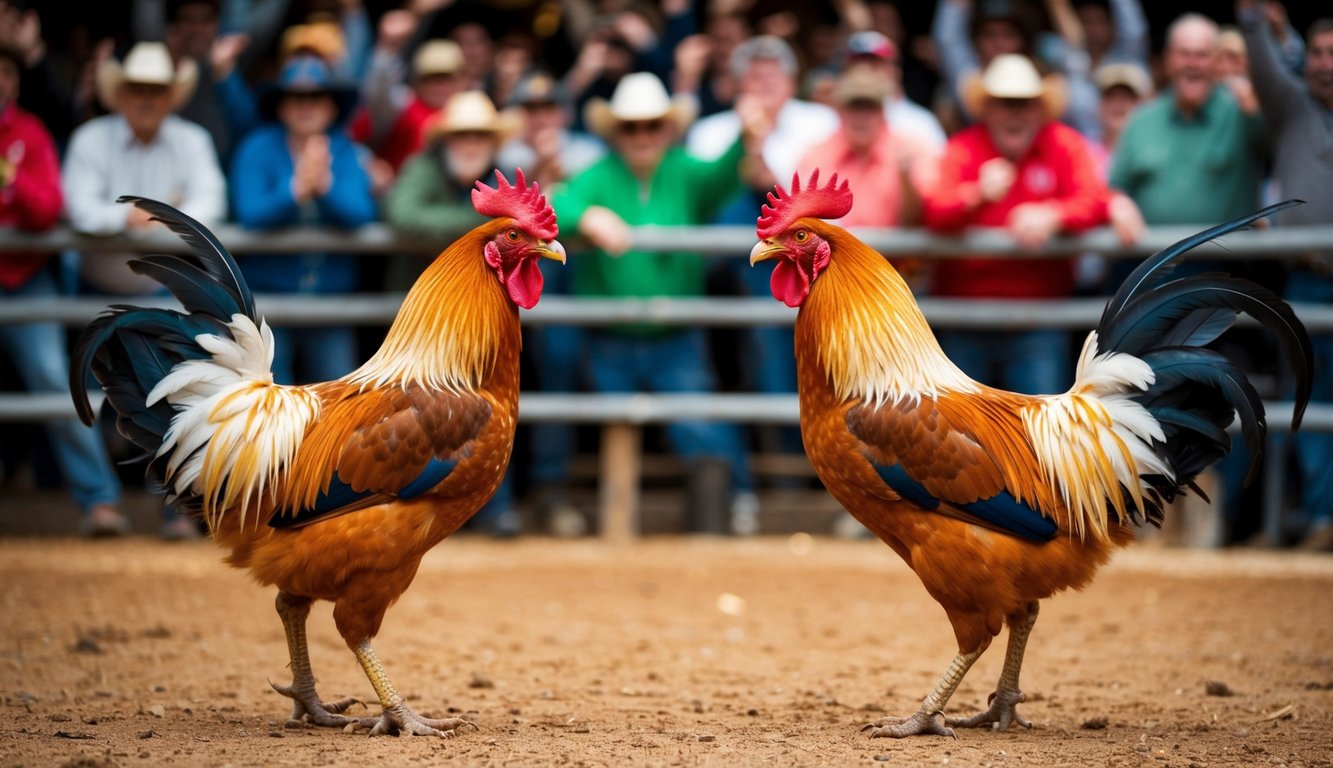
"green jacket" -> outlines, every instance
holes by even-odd
[[[397,230],[429,239],[438,243],[432,252],[391,257],[386,267],[385,286],[392,290],[406,291],[434,257],[459,237],[486,220],[473,207],[470,194],[471,187],[463,188],[450,179],[445,170],[438,146],[432,144],[414,155],[404,164],[385,198],[383,208],[387,222]]]
[[[740,140],[715,161],[703,161],[688,154],[679,146],[669,149],[647,187],[643,188],[619,156],[612,152],[554,190],[552,202],[564,233],[572,240],[579,219],[590,206],[603,206],[615,212],[631,226],[650,225],[698,225],[712,221],[719,210],[743,189],[738,167],[745,151]],[[632,250],[616,258],[597,248],[570,256],[574,295],[614,297],[699,296],[705,293],[706,258],[699,253],[681,251],[652,253]],[[644,332],[661,330],[654,327],[621,328],[625,331]]]

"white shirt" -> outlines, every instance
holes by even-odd
[[[138,142],[124,117],[114,113],[88,121],[76,129],[70,139],[62,171],[66,213],[72,227],[79,232],[104,235],[123,232],[132,206],[115,202],[120,195],[137,195],[168,203],[209,227],[223,220],[226,213],[226,184],[211,137],[203,127],[170,114],[150,143]],[[95,254],[85,256],[81,273],[92,285],[111,293],[157,292],[161,286],[150,278],[132,273],[125,264],[136,254]]]
[[[821,142],[838,130],[840,121],[836,111],[823,105],[790,98],[780,110],[773,130],[765,141],[762,150],[764,162],[777,180],[785,186],[789,183],[799,161],[809,148]],[[721,156],[734,143],[741,132],[741,120],[733,109],[702,118],[690,129],[686,141],[687,151],[703,160],[711,160]]]

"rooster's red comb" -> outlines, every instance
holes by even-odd
[[[475,209],[483,215],[493,217],[505,216],[514,219],[518,226],[539,239],[548,240],[555,238],[559,232],[555,213],[535,182],[529,187],[522,170],[518,168],[515,185],[511,186],[503,174],[496,169],[497,188],[492,188],[478,180],[472,194],[472,201]]]
[[[820,170],[814,169],[804,190],[801,185],[799,174],[794,174],[790,193],[785,192],[779,184],[767,197],[768,202],[762,206],[756,229],[759,239],[766,239],[787,230],[798,218],[811,217],[826,219],[837,219],[846,215],[851,209],[853,199],[849,184],[845,179],[839,185],[836,171],[824,187],[818,186]]]

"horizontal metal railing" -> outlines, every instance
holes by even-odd
[[[1011,236],[999,229],[972,229],[955,236],[942,236],[922,229],[890,228],[851,228],[868,245],[889,256],[915,256],[932,259],[959,258],[988,254],[998,256],[1057,257],[1072,253],[1093,252],[1114,256],[1152,253],[1207,228],[1210,224],[1150,227],[1133,246],[1122,246],[1112,231],[1100,228],[1077,236],[1059,236],[1037,250],[1020,247]],[[268,253],[294,253],[312,251],[367,254],[409,254],[434,255],[453,239],[433,240],[398,232],[383,224],[372,224],[354,230],[302,227],[258,231],[223,223],[210,229],[233,254]],[[188,246],[167,231],[97,235],[82,234],[62,226],[47,232],[31,233],[10,230],[0,231],[0,251],[54,251],[70,249],[86,252],[187,252]],[[1197,258],[1232,259],[1291,255],[1333,248],[1333,225],[1274,228],[1257,228],[1231,233],[1221,240],[1196,248]],[[754,226],[645,227],[632,229],[632,248],[647,251],[688,251],[711,255],[738,257],[749,252],[756,239]]]

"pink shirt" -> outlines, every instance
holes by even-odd
[[[855,203],[850,213],[837,222],[844,227],[879,227],[898,226],[902,195],[900,166],[907,161],[911,181],[922,194],[932,187],[940,151],[917,139],[896,135],[886,126],[867,154],[858,155],[853,152],[841,130],[806,152],[796,168],[804,179],[816,168],[821,169],[821,178],[826,179],[835,171],[849,181]]]

